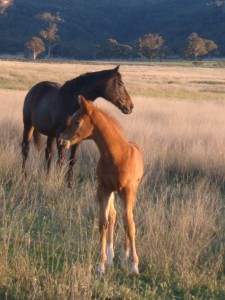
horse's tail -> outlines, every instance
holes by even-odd
[[[33,136],[34,142],[36,147],[38,151],[40,151],[42,147],[41,146],[42,139],[41,134],[36,130],[38,129],[34,129]]]

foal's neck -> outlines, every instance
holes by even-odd
[[[107,161],[115,161],[113,162],[120,160],[124,153],[125,152],[126,152],[129,145],[128,143],[111,119],[108,119],[104,114],[104,113],[93,111],[92,121],[94,124],[95,129],[92,137],[96,144],[100,152],[101,158],[106,160]]]

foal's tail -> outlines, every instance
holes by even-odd
[[[36,147],[38,151],[40,151],[42,147],[42,143],[40,142],[42,142],[42,138],[41,134],[36,130],[38,129],[34,129],[33,136],[34,142]]]

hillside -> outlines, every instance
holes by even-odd
[[[54,14],[58,11],[66,23],[59,25],[59,33],[61,40],[57,47],[54,49],[55,55],[67,56],[77,58],[92,58],[93,54],[91,48],[93,44],[100,43],[107,38],[113,38],[123,43],[134,45],[136,39],[149,32],[161,34],[172,52],[176,55],[189,34],[195,31],[201,36],[208,39],[213,39],[220,47],[221,54],[225,54],[225,19],[224,6],[209,5],[207,0],[172,0],[168,1],[164,0],[158,1],[152,0],[125,0],[121,1],[109,0],[50,0],[48,1],[40,0],[36,2],[29,0],[15,0],[0,17],[0,28],[1,32],[0,41],[0,53],[14,53],[23,52],[25,41],[35,35],[37,36],[39,32],[45,25],[35,18],[36,15],[47,11]]]

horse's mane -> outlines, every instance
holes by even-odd
[[[69,97],[75,93],[79,93],[82,88],[87,85],[91,84],[97,80],[98,79],[103,79],[112,76],[112,71],[114,70],[101,70],[103,71],[90,72],[84,73],[77,77],[71,80],[65,82],[61,87],[59,92],[61,96],[62,97],[66,99],[67,97],[65,96],[69,95]],[[118,71],[117,75],[121,77],[121,75]]]

